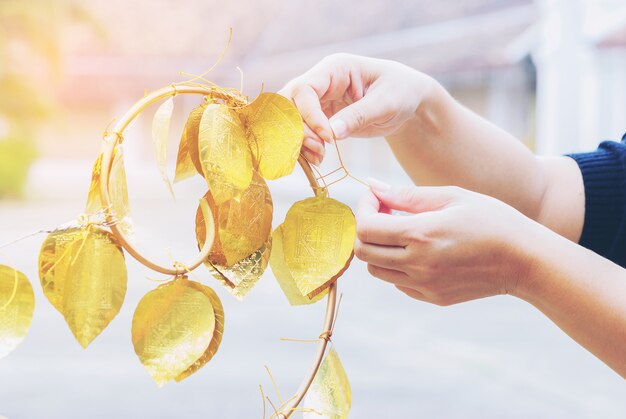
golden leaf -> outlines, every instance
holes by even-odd
[[[217,328],[216,312],[210,294],[202,284],[194,284],[185,277],[181,277],[162,285],[146,294],[140,301],[134,313],[132,324],[132,339],[135,352],[156,383],[162,387],[167,381],[178,378],[182,379],[202,366],[203,358],[210,359],[211,342],[222,338],[214,335]]]
[[[200,124],[198,144],[203,173],[213,197],[218,205],[230,199],[239,197],[242,191],[248,187],[252,179],[252,158],[243,127],[236,111],[223,104],[209,104],[204,111]]]
[[[203,173],[200,161],[198,147],[198,139],[199,127],[202,116],[207,104],[202,104],[193,110],[188,117],[180,142],[177,158],[176,171],[174,182],[178,182],[188,178],[198,173],[202,175]]]
[[[24,274],[14,269],[4,265],[0,265],[0,359],[6,356],[16,348],[24,339],[30,327],[33,314],[35,301],[32,286]]]
[[[115,237],[109,231],[93,226],[75,227],[51,233],[44,241],[39,256],[39,274],[44,294],[56,309],[63,314],[66,322],[79,343],[85,348],[103,331],[118,313],[123,303],[127,285],[127,275],[123,252]]]
[[[222,303],[216,293],[211,288],[190,280],[189,285],[206,294],[211,302],[214,310],[215,320],[215,326],[211,342],[204,353],[195,363],[174,379],[179,382],[196,372],[209,362],[216,353],[220,346],[224,330],[224,311]]]
[[[347,419],[351,407],[352,399],[351,387],[346,373],[338,356],[334,348],[331,347],[325,357],[305,397],[303,405],[305,419],[319,418],[332,419]]]
[[[353,256],[354,243],[356,238],[356,224],[354,216],[350,208],[344,204],[330,198],[322,196],[316,196],[295,203],[288,211],[283,226],[283,247],[285,258],[285,262],[298,288],[302,294],[312,297],[318,294],[343,273],[348,266]]]
[[[250,148],[260,174],[267,179],[275,179],[292,173],[301,149],[304,133],[304,127],[300,113],[292,102],[286,98],[276,93],[262,93],[251,103],[240,110],[246,123],[247,133],[250,139]]]
[[[229,267],[249,256],[260,248],[269,238],[271,233],[273,209],[271,194],[266,183],[255,170],[250,186],[244,190],[239,198],[226,201],[216,206],[211,193],[207,192],[203,198],[208,202],[216,223],[216,235],[212,249],[208,259],[211,263],[225,267]],[[205,223],[199,206],[196,213],[196,234],[199,242],[204,244],[205,236]]]
[[[283,247],[283,226],[281,223],[274,231],[272,238],[272,250],[270,260],[270,264],[273,272],[283,292],[291,305],[305,305],[315,303],[324,297],[328,292],[327,288],[312,298],[302,294],[298,288],[285,262],[285,257]]]
[[[216,223],[216,234],[213,247],[206,263],[212,275],[222,283],[232,294],[241,299],[247,294],[261,277],[267,265],[271,248],[271,230],[273,207],[270,191],[265,182],[256,171],[250,185],[243,191],[239,199],[232,199],[216,206],[209,191],[203,198],[208,202]],[[196,216],[196,235],[200,248],[204,244],[205,236],[205,222],[199,207]]]
[[[130,214],[130,209],[127,184],[123,158],[123,150],[121,146],[115,148],[110,174],[109,183],[109,191],[112,209],[115,217],[118,221],[118,226],[131,241],[134,234],[134,230]],[[95,161],[92,172],[92,178],[85,209],[85,213],[89,215],[96,214],[104,208],[100,195],[100,176],[101,172],[102,154]]]
[[[205,264],[212,276],[218,280],[229,292],[239,300],[243,300],[261,278],[268,264],[270,256],[272,243],[270,238],[263,246],[246,258],[229,267],[221,266],[207,262]]]
[[[153,118],[152,131],[153,142],[156,154],[158,168],[164,182],[167,186],[173,198],[174,194],[172,184],[167,173],[167,154],[169,130],[174,107],[173,97],[172,96],[159,106]]]

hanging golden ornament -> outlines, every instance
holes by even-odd
[[[190,281],[184,277],[179,277],[151,291],[142,298],[135,311],[132,323],[132,339],[135,352],[156,383],[161,386],[173,379],[181,380],[198,370],[213,356],[219,345],[223,331],[223,309],[216,295],[204,285]],[[214,306],[215,301],[219,302],[219,308]]]
[[[213,276],[225,285],[233,295],[239,298],[243,298],[261,277],[267,265],[271,247],[271,230],[273,207],[270,191],[265,182],[255,170],[251,184],[241,194],[240,199],[231,199],[219,205],[215,205],[211,193],[207,192],[203,199],[208,202],[216,222],[216,234],[213,246],[206,264]],[[199,207],[196,214],[196,235],[200,248],[204,244],[205,236],[205,222]]]
[[[30,327],[33,315],[35,301],[32,287],[26,276],[22,273],[10,267],[4,265],[0,265],[0,359],[2,359],[15,349],[24,339]]]
[[[176,171],[174,182],[178,182],[197,174],[203,175],[202,167],[200,160],[198,148],[198,138],[200,122],[206,106],[205,102],[203,104],[195,108],[189,115],[183,131],[179,146],[177,158]]]
[[[247,133],[250,147],[257,169],[264,178],[272,180],[291,174],[298,159],[304,136],[304,126],[299,112],[292,102],[286,98],[276,93],[262,93],[251,103],[244,107],[240,111],[247,129]]]
[[[128,238],[132,239],[134,231],[133,225],[130,216],[130,209],[127,184],[123,158],[123,150],[120,145],[115,148],[110,176],[109,187],[112,210],[118,225]],[[95,162],[92,171],[92,178],[85,209],[85,214],[92,215],[99,213],[104,207],[101,200],[100,193],[100,181],[102,158],[101,154]]]
[[[325,357],[316,374],[312,384],[305,397],[303,405],[304,409],[303,417],[306,419],[318,418],[335,419],[347,419],[351,407],[352,399],[351,387],[346,373],[340,360],[334,348],[331,347]]]
[[[209,299],[214,310],[215,320],[215,327],[211,341],[208,347],[200,358],[192,365],[182,373],[174,379],[179,382],[196,372],[209,362],[213,358],[220,346],[224,330],[224,321],[225,319],[223,306],[217,294],[210,288],[194,281],[189,281],[188,285],[204,293]]]
[[[291,305],[306,305],[315,303],[328,294],[328,289],[325,289],[312,298],[302,294],[300,290],[297,286],[286,264],[283,246],[283,226],[281,223],[274,231],[272,235],[272,250],[270,260],[270,265],[275,276],[284,294]]]
[[[199,127],[198,146],[203,173],[215,201],[218,205],[230,199],[238,198],[241,194],[250,184],[253,175],[252,158],[243,126],[236,111],[223,104],[209,104],[204,111]]]
[[[170,97],[159,106],[153,118],[152,131],[153,143],[157,161],[157,165],[163,181],[166,185],[172,197],[175,197],[174,193],[172,183],[167,172],[167,159],[168,141],[170,124],[174,108],[174,98]]]
[[[39,259],[39,276],[44,293],[53,306],[64,316],[66,322],[79,343],[84,349],[103,331],[118,313],[123,303],[127,285],[127,275],[123,252],[115,237],[110,232],[92,225],[56,231],[48,235],[41,248]]]
[[[309,297],[313,297],[325,289],[328,285],[342,274],[348,266],[353,256],[354,243],[356,238],[356,224],[354,216],[350,208],[346,205],[326,196],[317,196],[294,203],[288,211],[283,226],[283,247],[285,262],[300,292]]]

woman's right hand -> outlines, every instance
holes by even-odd
[[[285,85],[278,93],[293,100],[305,121],[305,135],[302,152],[310,162],[319,164],[323,158],[325,148],[324,143],[347,138],[351,136],[360,137],[388,136],[399,130],[408,120],[412,119],[423,100],[438,85],[432,78],[409,67],[396,62],[345,54],[335,54],[325,58],[308,71]]]

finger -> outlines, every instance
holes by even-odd
[[[301,155],[311,164],[318,166],[321,164],[321,160],[322,160],[321,156],[320,156],[315,153],[314,153],[308,149],[302,149],[301,151]]]
[[[293,88],[292,98],[302,117],[306,124],[321,138],[327,142],[332,142],[332,131],[327,117],[322,110],[318,94],[312,86],[307,84],[300,84]]]
[[[305,132],[305,137],[303,141],[303,147],[321,156],[325,155],[325,149],[324,142],[315,135],[315,137],[309,136],[308,137]]]
[[[373,276],[384,281],[392,283],[396,285],[400,284],[405,285],[409,284],[410,280],[409,276],[403,272],[378,266],[372,264],[368,264],[367,268],[369,273]]]
[[[412,288],[402,285],[396,285],[396,288],[410,297],[421,301],[428,302],[429,302],[425,296],[420,292]]]
[[[375,122],[386,110],[380,106],[380,98],[376,94],[368,93],[359,100],[337,112],[330,120],[330,126],[336,140],[344,139],[355,133],[357,133]]]
[[[369,190],[360,198],[357,208],[357,214],[364,216],[376,213],[392,214],[392,210],[384,204],[373,194],[371,190]]]
[[[407,252],[404,247],[390,246],[384,246],[361,242],[360,240],[356,240],[354,250],[356,257],[365,262],[371,264],[386,268],[397,269],[406,260]]]
[[[361,241],[365,243],[375,244],[389,246],[397,246],[401,247],[409,245],[411,241],[410,234],[411,223],[412,221],[408,216],[400,216],[381,213],[377,213],[364,216],[357,217],[357,238]]]
[[[373,193],[383,204],[392,209],[414,213],[433,211],[441,209],[457,198],[462,190],[455,187],[403,187],[391,186],[379,181],[373,179],[369,179],[370,186]]]

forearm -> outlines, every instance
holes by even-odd
[[[415,118],[409,122],[398,132],[386,139],[401,164],[416,183],[423,185],[455,185],[495,197],[513,206],[527,215],[535,219],[539,211],[539,203],[547,187],[547,179],[539,162],[527,148],[512,136],[464,107],[454,100],[442,87],[435,85],[417,110]]]
[[[538,227],[531,232],[527,231],[523,248],[530,249],[526,254],[527,275],[519,282],[513,294],[529,302],[539,309],[567,334],[595,355],[626,379],[626,271],[619,266],[578,245],[564,239],[544,228]]]
[[[581,176],[576,163],[565,157],[545,159],[534,156],[529,149],[509,134],[455,101],[440,85],[435,83],[416,112],[416,116],[387,140],[397,159],[417,185],[454,185],[492,196],[516,208],[529,217],[543,224],[574,241],[580,237],[584,215],[584,194]]]

